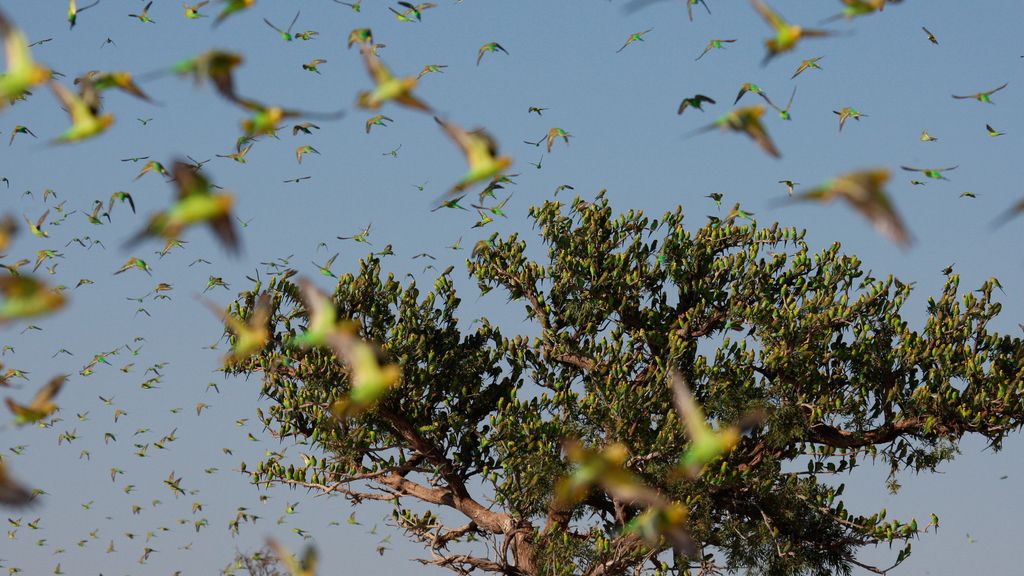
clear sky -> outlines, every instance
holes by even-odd
[[[443,1],[418,23],[399,23],[382,1],[366,0],[360,14],[330,0],[266,1],[212,29],[211,19],[186,20],[180,2],[155,0],[149,24],[127,17],[145,5],[134,0],[103,0],[68,30],[62,1],[8,0],[2,10],[33,40],[53,39],[33,48],[33,55],[70,79],[91,69],[153,72],[214,47],[241,52],[246,60],[236,78],[239,93],[265,102],[319,112],[346,109],[343,120],[322,122],[314,135],[259,140],[243,165],[214,155],[232,153],[244,113],[204,87],[170,75],[143,84],[156,105],[113,92],[104,104],[118,119],[109,132],[84,144],[48,146],[68,120],[47,90],[0,112],[0,140],[20,124],[34,131],[0,147],[0,212],[34,219],[63,200],[68,217],[41,239],[22,232],[3,263],[54,248],[65,254],[48,282],[67,285],[71,305],[51,317],[2,328],[0,342],[14,347],[0,361],[30,374],[4,394],[25,400],[53,374],[72,374],[59,399],[62,420],[51,428],[0,428],[0,449],[16,477],[49,493],[34,509],[1,512],[22,524],[0,543],[3,566],[46,575],[59,563],[67,574],[210,574],[272,535],[298,551],[297,527],[309,532],[321,549],[326,574],[441,573],[409,561],[423,551],[383,523],[388,509],[366,505],[356,513],[363,526],[349,526],[349,504],[280,488],[259,492],[236,472],[242,459],[253,465],[263,451],[283,449],[254,424],[259,382],[225,379],[218,373],[220,322],[194,298],[214,275],[231,285],[206,292],[216,302],[226,304],[263,262],[284,256],[307,277],[336,252],[335,272],[353,271],[366,246],[334,239],[372,225],[373,249],[394,245],[385,269],[429,284],[436,273],[411,256],[426,250],[438,256],[437,270],[454,263],[466,322],[485,314],[510,331],[521,330],[522,313],[497,292],[481,298],[464,271],[468,252],[444,249],[462,237],[466,248],[496,231],[536,238],[525,212],[567,183],[586,199],[605,187],[614,209],[661,214],[682,204],[694,227],[718,210],[707,194],[723,193],[725,209],[738,201],[760,221],[805,227],[814,248],[839,242],[878,276],[893,274],[917,286],[903,313],[920,328],[928,296],[940,293],[943,267],[954,263],[965,291],[996,275],[1004,287],[1002,315],[992,328],[1013,333],[1024,313],[1024,255],[1018,246],[1024,218],[993,231],[991,221],[1024,196],[1018,177],[1024,131],[1021,25],[1024,6],[1019,0],[918,0],[890,6],[881,14],[827,26],[845,35],[802,41],[796,51],[760,66],[769,29],[746,1],[708,0],[711,16],[698,7],[691,23],[681,0],[654,1],[628,13],[625,1]],[[941,516],[942,528],[914,543],[914,555],[897,574],[1012,573],[1024,562],[1014,524],[1023,512],[1024,445],[1014,436],[997,455],[969,437],[960,458],[936,475],[900,476],[904,489],[895,497],[885,492],[884,470],[859,469],[846,480],[849,509],[872,512],[884,504],[892,518]],[[448,66],[423,78],[417,92],[443,116],[467,128],[484,126],[515,160],[510,217],[471,231],[476,214],[451,209],[430,213],[431,202],[465,173],[464,159],[428,115],[388,105],[380,111],[395,121],[366,135],[363,122],[374,113],[355,108],[355,94],[372,86],[356,49],[345,49],[348,31],[371,26],[383,60],[398,75],[415,75],[428,63]],[[172,198],[173,187],[154,174],[132,181],[144,164],[120,160],[143,155],[166,163],[184,154],[206,161],[205,173],[236,195],[244,253],[228,258],[206,230],[188,230],[186,248],[160,259],[157,240],[127,251],[122,244]],[[800,190],[852,170],[878,167],[894,170],[889,190],[915,241],[906,251],[890,243],[845,204],[775,206],[786,193],[779,179],[796,180]],[[726,112],[743,82],[755,82],[781,104],[798,85],[789,123],[770,113],[765,122],[783,157],[772,159],[743,136],[715,132],[687,137]],[[841,9],[841,2],[776,0],[771,4],[791,20],[811,26]],[[93,203],[121,190],[132,193],[139,213],[116,205],[110,225],[94,226],[86,218]],[[261,20],[285,27],[299,9],[295,31],[318,30],[315,40],[286,43]],[[527,143],[557,126],[573,134],[568,148],[559,141],[550,155]],[[143,346],[136,357],[125,349],[88,377],[77,375],[94,355],[126,345]],[[943,182],[901,171],[899,165],[958,168]],[[227,528],[240,505],[261,518],[233,536]],[[701,93],[718,104],[676,115],[680,99]],[[990,104],[950,98],[1006,83]],[[132,255],[148,261],[154,273],[112,274]],[[834,111],[848,105],[867,115],[839,130]],[[149,293],[159,281],[173,284],[170,300],[131,301]],[[176,498],[162,482],[173,471],[194,494]],[[158,389],[141,389],[147,367],[164,362]],[[884,565],[896,551],[866,549],[862,560]],[[802,58],[819,57],[821,68],[790,78]],[[498,41],[510,54],[490,53],[476,66],[479,46]],[[711,38],[738,40],[694,61]],[[321,152],[296,163],[294,150],[305,143]],[[68,241],[85,235],[104,243],[89,250]],[[631,33],[650,29],[645,38],[616,53]],[[313,58],[325,58],[318,76],[300,67]],[[163,451],[153,445],[176,428],[177,439]],[[144,565],[137,563],[147,545],[155,550]],[[144,459],[134,455],[136,443],[149,446]],[[934,32],[940,44],[930,44],[921,26]],[[546,107],[542,117],[526,113],[529,106]],[[192,523],[204,517],[210,524],[197,533]],[[374,550],[390,534],[383,558]],[[1007,135],[988,137],[986,123]],[[72,291],[82,277],[95,282]],[[211,405],[197,417],[196,402]],[[921,142],[925,128],[937,141]],[[44,204],[47,187],[58,194]],[[124,469],[112,483],[110,468]]]

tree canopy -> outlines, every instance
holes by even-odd
[[[971,292],[960,292],[958,275],[949,273],[942,294],[928,300],[927,322],[916,330],[901,315],[912,286],[892,277],[874,278],[836,244],[812,254],[798,229],[760,226],[736,206],[728,217],[697,225],[685,221],[681,208],[655,219],[634,211],[618,215],[600,194],[597,201],[547,202],[529,212],[547,255],[538,261],[518,235],[479,241],[466,265],[483,293],[499,290],[524,311],[529,323],[510,333],[481,317],[469,328],[457,317],[460,301],[447,270],[428,292],[383,272],[378,257],[364,259],[357,274],[340,275],[332,297],[338,315],[359,321],[361,337],[380,344],[382,356],[402,367],[400,384],[371,411],[339,422],[329,408],[351,390],[351,373],[325,348],[298,349],[285,345],[308,321],[297,286],[283,273],[264,288],[274,299],[273,338],[264,350],[231,370],[260,373],[271,407],[259,415],[275,436],[308,444],[304,467],[286,466],[273,455],[250,470],[257,485],[288,484],[351,499],[391,502],[394,521],[430,552],[422,561],[463,573],[473,569],[502,574],[600,575],[693,568],[749,569],[764,574],[831,574],[866,565],[856,559],[859,548],[877,543],[899,544],[894,564],[908,556],[911,539],[937,527],[938,520],[891,519],[882,511],[848,511],[843,502],[843,478],[867,460],[882,460],[892,471],[889,489],[898,490],[897,471],[930,471],[954,456],[965,433],[980,433],[995,447],[1021,424],[1024,341],[986,328],[999,311],[994,278]],[[598,451],[619,442],[629,450],[623,467],[688,511],[685,526],[701,550],[696,557],[673,559],[667,540],[653,546],[623,528],[645,510],[594,486],[578,504],[566,505],[555,497],[556,482],[575,470],[562,448],[569,439]],[[758,408],[768,414],[731,452],[692,479],[673,472],[687,445],[683,424],[673,410],[667,373],[674,369],[686,375],[709,418],[723,426]],[[246,317],[264,286],[242,293],[236,311]]]

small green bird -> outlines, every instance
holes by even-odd
[[[337,3],[344,5],[349,6],[353,11],[358,13],[361,12],[361,6],[362,0],[358,0],[354,3],[345,2],[341,0],[333,0]]]
[[[419,79],[425,75],[431,73],[443,73],[443,69],[449,67],[446,65],[441,65],[429,64],[431,65],[426,65],[416,78]]]
[[[734,101],[735,106],[741,98],[747,93],[749,92],[757,94],[762,94],[763,90],[756,84],[752,83],[744,83],[741,87],[739,91],[737,96]]]
[[[885,169],[852,172],[828,181],[823,185],[796,196],[794,200],[813,200],[826,203],[838,198],[844,199],[871,222],[878,231],[891,240],[905,247],[910,245],[909,235],[894,207],[888,195],[883,188],[892,175]]]
[[[710,10],[705,0],[687,0],[687,8],[689,21],[693,22],[693,13],[692,9],[694,5],[699,4],[703,5],[709,15],[711,14]]]
[[[243,62],[242,56],[238,54],[216,50],[211,50],[194,57],[183,60],[172,67],[171,72],[181,75],[192,74],[196,86],[205,78],[209,78],[220,95],[230,101],[238,103],[239,99],[234,90],[233,70]]]
[[[479,48],[477,61],[475,62],[478,67],[485,53],[490,52],[495,52],[499,51],[504,52],[507,56],[509,53],[501,45],[496,42],[490,42],[483,45]]]
[[[307,71],[314,72],[320,74],[318,67],[321,64],[327,63],[327,59],[317,58],[307,63],[302,64],[302,68]]]
[[[795,182],[791,180],[781,180],[777,182],[786,185],[788,196],[792,197],[793,195],[794,187],[800,184],[799,182]]]
[[[145,228],[129,241],[129,246],[147,237],[158,236],[167,239],[176,239],[186,227],[205,222],[209,223],[219,241],[230,253],[237,253],[239,246],[239,240],[233,224],[230,211],[235,200],[230,193],[212,194],[212,184],[183,160],[176,160],[173,166],[173,180],[177,189],[177,201],[169,210],[153,215]]]
[[[51,70],[36,63],[32,58],[27,39],[22,31],[14,27],[1,11],[0,14],[0,34],[3,38],[6,66],[5,72],[0,75],[0,109],[27,94],[31,88],[40,85],[49,81],[53,74]]]
[[[153,160],[149,160],[134,179],[135,180],[139,179],[148,172],[153,172],[169,178],[170,174],[160,162]]]
[[[214,26],[216,27],[228,17],[250,8],[255,4],[256,0],[225,0],[225,6],[214,22]]]
[[[529,108],[528,106],[528,114],[532,113],[536,113],[539,116],[543,116],[542,112],[546,110],[548,110],[548,108],[534,106],[530,106]]]
[[[286,31],[278,28],[268,20],[269,19],[264,18],[264,22],[281,36],[282,40],[290,43],[293,39],[291,32],[297,20],[300,15],[301,11],[298,11]]]
[[[926,33],[928,40],[932,43],[936,45],[940,45],[935,35],[929,31],[926,27],[922,26],[922,30]]]
[[[833,110],[833,113],[839,116],[839,131],[841,132],[847,119],[853,119],[858,121],[862,116],[867,118],[867,115],[862,113],[851,107],[845,107],[838,111]]]
[[[395,78],[390,71],[371,50],[364,46],[361,50],[368,72],[376,85],[375,89],[371,91],[363,91],[358,96],[356,104],[360,107],[374,110],[379,109],[384,102],[393,101],[404,106],[426,112],[430,112],[431,108],[412,93],[418,82],[418,77]]]
[[[550,128],[546,136],[547,146],[547,150],[550,155],[552,147],[557,138],[561,137],[567,146],[569,143],[569,138],[573,135],[560,128],[554,127]]]
[[[677,111],[677,115],[682,115],[687,108],[691,107],[695,109],[703,111],[702,104],[706,102],[710,104],[716,104],[715,100],[701,94],[698,94],[689,98],[684,98],[680,104]]]
[[[137,19],[141,22],[146,23],[154,23],[156,22],[149,17],[148,12],[154,1],[150,0],[145,6],[141,14],[129,14],[129,16]]]
[[[822,37],[834,35],[833,32],[822,30],[805,28],[799,25],[790,24],[778,13],[773,10],[762,0],[751,0],[752,4],[766,22],[774,29],[776,36],[765,41],[767,52],[762,64],[766,64],[770,60],[779,54],[793,50],[801,39],[807,37]]]
[[[469,169],[460,181],[451,188],[444,198],[449,199],[459,194],[472,185],[483,180],[488,180],[502,173],[512,165],[511,157],[499,155],[497,143],[487,132],[481,128],[468,133],[454,124],[443,121],[439,117],[434,117],[435,121],[439,124],[451,140],[456,143],[466,157]]]
[[[14,320],[37,316],[55,311],[65,305],[66,299],[61,293],[48,287],[40,281],[27,276],[17,275],[12,275],[0,278],[0,294],[5,298],[0,307],[0,324]]]
[[[876,11],[882,11],[887,0],[840,0],[846,7],[838,14],[828,18],[822,22],[822,24],[841,19],[845,19],[849,20],[854,18],[872,13]]]
[[[644,41],[643,36],[652,31],[653,27],[644,31],[630,34],[625,43],[621,48],[616,51],[616,54],[624,50],[628,46],[634,42],[640,41]]]
[[[365,124],[365,130],[368,135],[370,133],[373,126],[379,126],[386,127],[385,121],[388,122],[393,122],[392,118],[379,114],[378,114],[368,119]]]
[[[724,131],[731,131],[745,133],[757,143],[765,152],[779,159],[781,155],[770,138],[760,120],[767,109],[762,105],[741,108],[728,112],[713,123],[696,131],[695,133],[702,133],[718,128]]]
[[[117,275],[127,271],[133,268],[136,268],[145,272],[149,275],[152,275],[151,269],[148,264],[144,261],[135,257],[132,257],[117,271],[113,273]]]
[[[819,70],[823,69],[816,63],[824,57],[817,57],[801,61],[798,68],[795,72],[791,77],[791,79],[795,79],[799,75],[806,70],[810,68]]]
[[[906,166],[900,166],[903,170],[915,172],[919,172],[930,178],[944,180],[948,180],[941,172],[950,171],[955,169],[959,166],[954,164],[954,166],[942,168],[914,168]]]
[[[69,90],[59,83],[51,81],[50,86],[55,95],[69,114],[73,125],[52,142],[57,143],[62,143],[79,141],[94,137],[104,132],[113,124],[115,120],[112,114],[97,115],[93,109],[83,98],[76,96]],[[83,83],[83,92],[89,92],[91,83],[86,79]]]
[[[28,225],[32,234],[37,237],[48,238],[49,236],[48,232],[42,229],[42,227],[49,213],[49,209],[47,209],[38,219],[35,223],[31,222],[26,215],[23,214],[23,218]]]
[[[286,548],[273,539],[268,539],[268,544],[288,572],[289,576],[316,576],[319,562],[317,553],[315,548],[308,545],[301,560],[292,555]]]
[[[1004,83],[1004,84],[994,89],[985,92],[981,92],[971,95],[961,96],[955,95],[951,96],[955,99],[975,99],[980,102],[994,104],[990,98],[991,95],[1007,87],[1009,83]]]
[[[58,406],[52,401],[60,391],[67,379],[67,375],[59,375],[51,380],[39,390],[28,405],[19,404],[9,397],[5,399],[6,405],[15,417],[16,424],[23,425],[37,422],[46,418],[58,410]]]
[[[927,130],[923,130],[919,139],[924,142],[933,142],[938,140],[938,138],[934,137],[929,134]]]
[[[192,5],[183,3],[185,17],[189,19],[197,19],[202,18],[207,16],[200,13],[199,10],[209,3],[209,0],[204,0],[196,4]]]
[[[674,406],[686,429],[689,442],[686,451],[680,458],[679,466],[688,477],[696,478],[706,465],[731,452],[741,439],[742,427],[733,425],[715,432],[708,424],[702,410],[695,400],[684,377],[678,372],[673,370],[671,374]],[[744,418],[746,428],[764,420],[763,412],[758,412]]]
[[[73,29],[77,21],[77,15],[99,4],[100,0],[97,0],[89,5],[77,8],[76,0],[69,0],[69,4],[67,16],[67,19],[69,23],[69,29]]]
[[[371,28],[355,28],[349,34],[347,44],[349,50],[352,46],[352,45],[357,43],[365,47],[373,44],[373,36]]]
[[[985,127],[989,136],[992,137],[997,137],[1005,134],[1006,132],[998,131],[993,128],[988,124],[986,124]]]
[[[760,95],[769,105],[779,113],[779,117],[783,120],[789,121],[791,118],[790,111],[797,88],[795,85],[785,109],[780,108],[773,103],[766,94],[762,92]]]
[[[17,125],[11,130],[11,135],[9,139],[9,146],[11,146],[17,134],[28,134],[34,138],[38,138],[28,127],[21,125]]]
[[[359,243],[365,243],[372,246],[372,243],[368,239],[369,234],[372,227],[372,222],[356,234],[349,236],[337,236],[336,238],[340,240],[352,240]]]
[[[313,147],[309,145],[299,146],[296,150],[296,158],[298,163],[301,164],[304,155],[310,153],[320,154],[318,150]]]
[[[736,39],[712,39],[706,46],[703,51],[694,61],[698,61],[704,57],[707,53],[713,49],[724,49],[723,43],[733,43],[737,41]]]
[[[312,262],[313,265],[317,267],[319,271],[322,275],[334,278],[337,278],[336,274],[331,271],[331,268],[339,253],[337,253],[330,258],[322,265]]]

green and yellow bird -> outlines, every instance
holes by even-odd
[[[187,19],[197,19],[205,17],[207,16],[199,12],[205,5],[209,4],[209,0],[204,0],[196,4],[192,5],[183,2],[184,14]]]
[[[371,91],[364,91],[359,94],[357,100],[357,105],[362,108],[376,110],[385,102],[393,101],[404,106],[426,112],[431,112],[430,106],[416,97],[412,92],[418,82],[418,77],[396,78],[391,72],[371,50],[364,46],[361,50],[367,70],[377,86]]]
[[[705,47],[701,54],[694,61],[698,61],[701,59],[710,51],[714,49],[724,49],[723,43],[733,43],[737,41],[737,39],[712,39]]]
[[[350,50],[353,44],[360,44],[362,48],[373,44],[373,34],[371,28],[356,28],[351,31],[348,36],[347,45]]]
[[[272,312],[271,295],[265,292],[258,297],[252,310],[248,317],[243,319],[225,311],[208,300],[204,300],[205,304],[216,314],[221,318],[233,338],[233,344],[230,352],[224,357],[223,362],[225,366],[231,366],[251,356],[263,348],[269,341],[271,337],[269,322]]]
[[[275,540],[270,539],[266,542],[284,566],[287,571],[289,576],[317,576],[317,571],[319,562],[317,553],[315,548],[311,546],[307,546],[302,558],[299,559],[288,551],[284,546],[280,544]]]
[[[774,29],[776,36],[765,41],[767,52],[762,64],[766,64],[770,60],[779,54],[793,50],[797,45],[800,39],[807,37],[821,37],[833,35],[835,33],[826,30],[808,29],[798,25],[790,24],[778,13],[772,9],[762,0],[751,0],[752,4],[766,22]]]
[[[1004,84],[994,89],[985,92],[981,92],[971,95],[962,96],[956,95],[951,95],[955,99],[975,99],[980,102],[994,104],[990,99],[991,95],[1007,87],[1009,83],[1004,83]]]
[[[75,84],[81,84],[84,80],[88,80],[91,84],[92,88],[99,92],[115,88],[147,102],[152,102],[151,98],[141,90],[141,89],[135,82],[132,74],[126,71],[115,71],[106,73],[92,72],[75,79]],[[88,87],[88,84],[83,84],[83,95]]]
[[[439,124],[451,140],[458,146],[465,156],[470,168],[459,182],[454,185],[445,196],[445,200],[457,195],[475,183],[490,179],[502,173],[512,165],[511,157],[499,155],[497,143],[489,134],[482,129],[467,132],[454,124],[443,121],[435,116],[435,121]]]
[[[187,163],[181,160],[176,160],[172,169],[174,182],[177,189],[177,200],[169,210],[153,215],[145,228],[129,241],[129,246],[148,237],[160,237],[166,239],[177,239],[184,229],[195,224],[209,223],[220,243],[231,253],[237,253],[239,246],[239,240],[232,221],[231,210],[235,198],[229,193],[213,194],[211,183]]]
[[[425,75],[431,73],[443,73],[443,69],[449,67],[446,65],[441,65],[432,64],[424,66],[424,67],[417,77],[417,80],[421,78]]]
[[[904,170],[914,172],[919,172],[929,178],[943,180],[949,180],[941,173],[956,169],[958,165],[940,168],[915,168],[907,166],[900,166]]]
[[[280,123],[284,120],[303,116],[321,119],[338,119],[345,113],[341,110],[333,113],[317,113],[291,109],[285,109],[278,106],[269,106],[253,100],[243,98],[238,100],[238,104],[254,113],[251,117],[242,121],[242,127],[245,138],[252,138],[263,135],[273,135],[280,127]]]
[[[763,90],[756,84],[747,82],[747,83],[742,84],[737,96],[734,101],[734,105],[738,104],[738,101],[748,92],[756,94],[763,94]]]
[[[301,164],[304,154],[314,153],[320,155],[319,151],[310,145],[299,146],[296,150],[296,155],[297,163]]]
[[[69,0],[69,5],[67,15],[67,19],[69,23],[69,29],[73,29],[77,21],[77,15],[99,4],[100,0],[98,0],[88,5],[78,8],[76,0]]]
[[[256,0],[224,0],[225,6],[214,21],[214,26],[217,26],[230,16],[251,8],[256,2]]]
[[[623,46],[618,49],[615,53],[619,53],[625,49],[626,47],[635,42],[640,42],[644,41],[643,36],[654,30],[651,28],[640,32],[630,34]]]
[[[159,162],[155,160],[148,161],[133,180],[137,180],[147,173],[152,172],[159,174],[165,177],[170,177],[170,174],[164,166]]]
[[[329,62],[325,59],[321,58],[315,58],[309,62],[301,65],[304,70],[320,74],[319,65]]]
[[[550,128],[545,138],[547,143],[547,151],[550,155],[554,142],[561,137],[567,146],[569,143],[569,139],[573,135],[560,128],[554,127]]]
[[[83,98],[76,95],[59,83],[51,81],[50,85],[51,89],[71,117],[72,126],[54,140],[53,143],[65,143],[79,141],[94,137],[104,132],[115,122],[113,114],[98,114]],[[82,82],[84,92],[91,90],[91,83],[87,80]]]
[[[794,79],[803,72],[808,69],[813,69],[821,70],[823,69],[816,63],[825,57],[816,57],[810,59],[802,60],[798,68],[795,72],[791,77],[791,79]]]
[[[695,132],[702,133],[718,128],[724,131],[732,131],[746,134],[752,139],[767,153],[776,158],[781,158],[780,153],[770,138],[761,121],[766,109],[763,105],[739,108],[725,114],[713,123]]]
[[[358,0],[354,3],[345,2],[341,0],[333,0],[337,3],[350,7],[353,11],[358,13],[361,12],[361,6],[362,0]]]
[[[687,8],[689,21],[693,22],[693,11],[692,9],[694,5],[699,4],[703,5],[705,9],[709,15],[711,14],[710,10],[705,0],[686,0],[687,4]]]
[[[787,121],[791,120],[790,110],[794,99],[797,88],[795,85],[785,108],[780,108],[772,102],[766,94],[762,92],[760,95],[772,108],[778,112],[780,118]]]
[[[281,30],[265,18],[263,19],[265,23],[279,34],[283,41],[290,42],[294,39],[291,32],[302,11],[298,11],[289,26],[287,30]]]
[[[156,22],[149,17],[148,12],[153,3],[153,0],[150,0],[145,6],[143,11],[139,14],[129,14],[129,16],[137,19],[143,23],[154,23]]]
[[[28,127],[21,125],[17,125],[12,129],[9,141],[9,146],[13,145],[13,141],[17,134],[26,134],[31,136],[36,139],[37,137]]]
[[[48,417],[59,409],[53,400],[60,391],[67,379],[67,375],[60,375],[53,378],[39,390],[28,405],[19,404],[9,397],[5,399],[6,405],[15,417],[16,424],[23,425],[37,422]]]
[[[0,294],[4,299],[0,307],[0,324],[14,320],[32,317],[50,313],[59,309],[65,305],[66,299],[61,293],[48,287],[40,281],[30,277],[21,275],[12,275],[0,278]]]
[[[996,137],[1001,136],[1006,134],[1005,132],[999,131],[995,129],[988,124],[985,125],[987,133],[990,137]]]
[[[763,420],[763,414],[759,411],[744,418],[743,426],[733,425],[714,431],[708,423],[702,410],[694,398],[686,380],[679,372],[673,370],[671,376],[674,406],[686,429],[689,442],[686,450],[680,459],[679,466],[682,472],[690,478],[696,478],[705,466],[728,454],[739,443],[743,427],[749,427]]]
[[[366,121],[365,126],[365,131],[368,135],[370,133],[373,126],[379,126],[386,127],[385,121],[388,122],[394,122],[391,118],[378,113],[377,115],[371,117]]]
[[[797,201],[810,200],[827,203],[837,198],[845,200],[872,223],[876,230],[899,245],[906,247],[911,243],[908,231],[895,209],[889,196],[883,188],[891,177],[889,170],[877,169],[852,172],[833,179],[818,187],[794,197]]]
[[[183,60],[172,67],[172,72],[181,75],[191,74],[197,87],[206,77],[213,83],[215,88],[221,96],[228,100],[236,103],[240,100],[235,92],[233,78],[233,70],[243,63],[243,57],[239,54],[217,50],[211,50],[194,57]]]
[[[146,262],[136,257],[130,257],[118,270],[114,272],[114,275],[118,275],[134,268],[144,271],[149,275],[152,275],[152,269]]]
[[[43,213],[34,224],[27,216],[28,215],[23,214],[23,218],[28,225],[32,234],[37,237],[48,238],[49,236],[48,232],[47,232],[41,228],[45,222],[49,212],[49,208],[43,212]]]
[[[499,43],[495,42],[488,42],[480,47],[478,51],[478,57],[476,63],[478,67],[485,53],[501,51],[507,55],[509,54],[507,50],[502,47]]]
[[[844,107],[838,111],[834,110],[833,113],[839,116],[839,132],[841,132],[847,120],[852,119],[859,121],[860,118],[869,116],[851,107]]]
[[[927,129],[922,131],[920,137],[920,141],[925,142],[934,142],[938,140],[938,138],[934,137],[928,133]]]
[[[14,27],[2,12],[0,12],[0,34],[3,38],[6,66],[6,70],[0,76],[0,110],[11,102],[25,96],[31,88],[48,82],[52,76],[52,72],[49,68],[37,64],[32,58],[27,39],[22,31]]]
[[[840,0],[845,7],[840,13],[828,18],[822,22],[822,24],[832,22],[836,20],[843,19],[850,20],[857,17],[873,13],[877,11],[879,12],[883,11],[887,0]]]

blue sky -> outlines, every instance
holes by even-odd
[[[68,574],[206,574],[227,564],[236,550],[253,550],[270,534],[298,550],[297,526],[314,535],[329,573],[439,572],[409,562],[422,551],[382,522],[389,510],[367,505],[356,512],[364,526],[348,526],[349,504],[280,489],[260,493],[233,469],[281,447],[254,425],[259,382],[225,379],[216,371],[222,350],[206,350],[220,335],[219,321],[195,299],[212,274],[230,283],[205,295],[226,304],[261,262],[284,256],[306,276],[337,251],[336,272],[354,271],[367,247],[334,239],[372,225],[373,248],[394,245],[385,267],[399,276],[411,273],[429,286],[435,273],[411,256],[426,250],[439,257],[438,270],[454,263],[466,323],[484,314],[511,330],[522,329],[520,308],[504,306],[504,294],[479,296],[463,265],[469,253],[444,249],[462,237],[466,247],[496,231],[535,237],[525,213],[566,183],[587,199],[605,187],[614,209],[661,214],[681,204],[694,226],[718,210],[706,194],[724,193],[723,207],[739,202],[760,221],[805,227],[813,247],[839,242],[878,276],[893,274],[917,286],[903,313],[920,327],[927,297],[941,291],[943,267],[954,263],[965,291],[996,275],[1006,291],[997,330],[1015,333],[1023,312],[1024,259],[1017,242],[1024,218],[993,231],[990,222],[1024,195],[1016,176],[1024,127],[1019,29],[1024,7],[1017,0],[904,2],[878,15],[827,26],[846,35],[802,41],[797,50],[760,66],[769,29],[747,2],[712,1],[689,22],[682,2],[663,0],[629,14],[616,2],[443,2],[414,24],[397,22],[384,2],[365,0],[361,14],[329,0],[263,2],[212,30],[211,19],[185,20],[179,2],[154,1],[150,25],[125,17],[144,5],[133,0],[103,0],[68,31],[63,1],[10,0],[2,9],[33,40],[54,39],[33,49],[35,57],[71,78],[91,69],[151,72],[214,47],[241,52],[246,60],[236,79],[239,93],[266,102],[312,111],[347,110],[313,135],[257,141],[244,166],[214,155],[232,153],[243,114],[206,87],[170,75],[143,84],[158,105],[111,93],[104,103],[118,118],[110,132],[83,144],[47,146],[68,122],[47,90],[0,113],[0,140],[21,123],[40,137],[18,136],[11,147],[0,144],[0,176],[10,179],[10,189],[0,188],[0,212],[36,217],[60,200],[72,214],[45,239],[21,233],[4,262],[56,247],[66,255],[48,281],[69,286],[70,306],[22,334],[26,322],[0,330],[0,341],[16,348],[0,361],[31,373],[20,390],[3,391],[23,401],[54,373],[73,374],[59,399],[62,421],[49,429],[3,427],[0,446],[15,476],[50,493],[41,505],[23,512],[14,539],[0,540],[0,558],[28,574],[50,573],[59,561]],[[846,482],[849,508],[874,511],[881,501],[892,517],[940,515],[943,528],[918,540],[903,573],[1009,573],[1024,560],[1010,523],[1024,512],[1019,490],[1024,450],[1015,436],[998,455],[983,451],[984,442],[967,438],[960,458],[936,475],[900,477],[904,489],[895,497],[885,493],[884,470],[859,469]],[[354,107],[356,93],[372,86],[357,51],[344,46],[349,30],[371,26],[383,60],[397,75],[413,75],[429,63],[449,66],[422,79],[417,92],[444,117],[466,128],[487,127],[520,174],[505,219],[472,231],[475,213],[428,209],[465,172],[464,158],[427,115],[386,105],[381,111],[395,122],[366,134],[362,123],[374,113]],[[166,163],[184,154],[206,161],[206,174],[236,195],[244,252],[237,260],[224,255],[206,230],[188,230],[186,249],[159,259],[156,240],[125,251],[123,243],[172,198],[173,187],[152,174],[133,181],[142,164],[119,159],[145,155]],[[851,170],[879,167],[895,170],[889,190],[916,242],[906,251],[888,242],[844,204],[774,206],[786,193],[777,180],[795,179],[804,189]],[[783,157],[771,159],[743,136],[715,132],[687,137],[727,111],[743,82],[756,82],[778,103],[799,86],[788,123],[771,114],[765,122]],[[792,21],[812,25],[840,10],[840,2],[775,1],[771,4]],[[139,214],[117,205],[110,225],[92,226],[82,214],[120,189],[133,194]],[[944,180],[914,187],[899,166],[960,166]],[[144,346],[135,358],[125,351],[87,378],[76,375],[94,354],[124,345]],[[559,143],[536,170],[542,149],[524,144],[559,126],[573,134],[569,147]],[[315,41],[284,43],[261,19],[283,26],[301,9],[295,31],[317,30]],[[233,538],[226,528],[240,505],[262,518]],[[679,100],[700,92],[718,104],[676,116]],[[175,499],[162,482],[172,471],[199,494]],[[111,274],[131,255],[147,260],[155,273]],[[838,132],[834,111],[846,105],[868,115]],[[159,389],[140,390],[146,368],[167,361]],[[991,105],[949,97],[993,88],[1006,82]],[[173,283],[172,299],[135,302],[160,282]],[[801,59],[818,56],[822,67],[789,80]],[[479,46],[492,40],[508,49],[475,63]],[[712,37],[739,40],[694,61]],[[107,250],[64,244],[85,234],[102,241]],[[866,549],[863,560],[883,565],[895,552]],[[305,143],[322,152],[296,164],[294,150]],[[151,445],[176,427],[178,439],[164,452]],[[147,531],[155,531],[149,562],[138,565]],[[616,53],[630,34],[650,28],[644,40]],[[318,76],[300,68],[312,58],[327,58]],[[146,459],[133,456],[135,443],[151,443]],[[381,558],[374,549],[389,534],[391,550]],[[79,439],[58,445],[58,434],[74,430]],[[190,523],[201,517],[211,524],[196,534]],[[940,45],[929,44],[921,26],[937,34]],[[526,113],[529,106],[548,107],[542,117]],[[986,123],[1008,134],[990,139]],[[57,192],[57,200],[41,201],[47,187]],[[920,142],[924,128],[939,141]],[[70,290],[83,277],[96,284]],[[126,472],[111,483],[111,466]],[[198,400],[212,406],[196,417]],[[39,516],[38,532],[23,525]],[[115,406],[128,412],[114,423]],[[298,185],[281,181],[310,175]],[[7,448],[28,445],[21,456]],[[118,554],[104,553],[112,539]],[[133,361],[134,372],[116,369]]]

